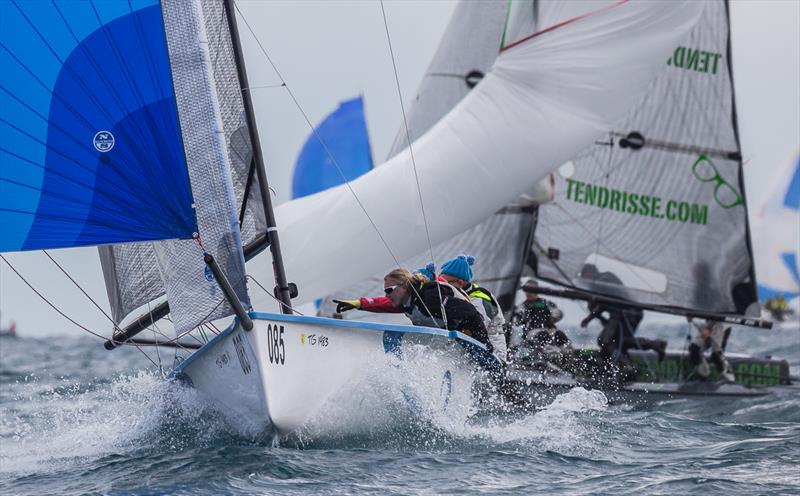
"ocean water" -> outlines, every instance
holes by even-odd
[[[796,391],[752,399],[677,399],[646,405],[608,404],[602,392],[577,389],[564,393],[545,409],[472,417],[437,418],[424,413],[374,412],[369,416],[384,417],[377,428],[365,418],[363,406],[340,404],[324,429],[318,426],[289,439],[244,439],[193,391],[163,380],[159,372],[134,348],[105,351],[97,338],[75,336],[50,339],[21,338],[0,340],[0,494],[316,494],[689,494],[800,494],[800,397]],[[771,331],[736,331],[728,350],[788,358],[794,375],[800,375],[800,329],[793,327]],[[669,337],[672,348],[681,349],[685,332],[679,325],[642,328],[641,335]],[[591,342],[594,333],[574,331],[570,335],[578,342]],[[349,416],[348,426],[338,431],[329,424]],[[172,363],[172,354],[160,354],[165,367]]]

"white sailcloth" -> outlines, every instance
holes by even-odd
[[[276,211],[288,277],[301,288],[300,301],[308,301],[395,265],[397,261],[417,254],[427,245],[426,220],[432,243],[438,243],[471,227],[534,187],[540,180],[622,119],[679,41],[696,22],[704,5],[694,1],[668,2],[622,1],[565,21],[551,29],[541,26],[538,35],[527,38],[502,53],[481,83],[414,145],[415,164],[427,216],[423,221],[411,156],[407,149],[380,167],[349,184],[281,205]],[[248,271],[261,280],[272,280],[269,264],[260,256]],[[257,308],[265,308],[266,301],[257,301]],[[373,224],[380,230],[383,240],[376,234]]]
[[[566,286],[627,299],[641,304],[666,306],[691,312],[711,312],[743,314],[756,299],[747,211],[732,73],[728,9],[727,0],[708,0],[698,23],[664,63],[664,69],[648,88],[645,96],[605,136],[574,157],[556,175],[555,201],[540,208],[536,231],[536,277]],[[587,270],[585,278],[579,275],[591,265],[620,279],[618,284],[598,285]],[[628,135],[642,137],[638,145],[629,144]]]
[[[419,85],[416,96],[409,104],[387,158],[394,157],[438,122],[476,86],[493,65],[500,52],[508,16],[509,4],[505,2],[478,2],[462,0],[456,7],[440,41],[438,48]],[[507,207],[479,224],[435,246],[432,251],[427,247],[410,259],[400,260],[403,266],[413,268],[423,267],[431,260],[439,264],[459,253],[467,253],[476,257],[478,262],[473,268],[475,278],[481,286],[490,290],[504,309],[510,308],[527,255],[528,245],[535,221],[535,210],[533,205],[547,201],[552,197],[552,177],[547,177],[515,205]],[[384,273],[374,273],[371,277],[327,296],[318,309],[319,316],[329,316],[335,313],[336,305],[333,299],[348,299],[360,295],[374,295],[382,293]],[[352,320],[405,321],[403,316],[362,312],[350,312],[347,317]],[[524,11],[518,14],[534,17],[532,2],[513,2],[511,6],[524,5]]]

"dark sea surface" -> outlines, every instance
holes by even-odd
[[[448,422],[409,415],[374,429],[350,425],[341,432],[308,434],[301,440],[243,439],[192,391],[163,380],[158,371],[134,348],[105,352],[99,339],[79,336],[48,339],[17,338],[0,340],[0,491],[3,495],[44,494],[496,494],[800,494],[800,397],[796,390],[756,399],[678,399],[642,405],[608,404],[601,392],[576,389],[559,396],[553,404],[539,411]],[[800,330],[796,326],[772,331],[736,330],[728,351],[788,358],[794,375],[800,375]],[[682,349],[685,326],[648,326],[640,335],[670,337],[671,349]],[[577,342],[592,342],[595,333],[572,331]],[[161,353],[165,367],[172,364],[172,355]],[[348,405],[338,405],[339,415],[347,411]]]

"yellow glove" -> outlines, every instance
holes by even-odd
[[[333,302],[337,304],[336,313],[341,313],[345,311],[356,309],[360,309],[361,305],[360,300],[338,300],[334,299]]]

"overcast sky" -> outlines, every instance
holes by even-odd
[[[342,101],[363,94],[374,159],[378,164],[386,155],[402,118],[401,111],[379,3],[371,1],[238,1],[239,6],[314,125]],[[800,0],[739,0],[732,3],[733,66],[748,199],[751,211],[756,211],[774,186],[773,173],[800,153]],[[279,81],[245,27],[240,23],[250,81],[253,93],[269,177],[279,201],[287,200],[293,163],[310,130],[283,88],[268,88]],[[385,5],[404,102],[411,100],[454,7],[455,1],[403,1],[387,1]],[[7,258],[40,290],[71,317],[100,334],[109,335],[110,324],[41,252],[6,254]],[[21,334],[38,336],[82,332],[45,305],[4,264],[0,262],[0,308],[3,326],[14,319]],[[55,250],[51,252],[102,307],[109,307],[95,248]]]

